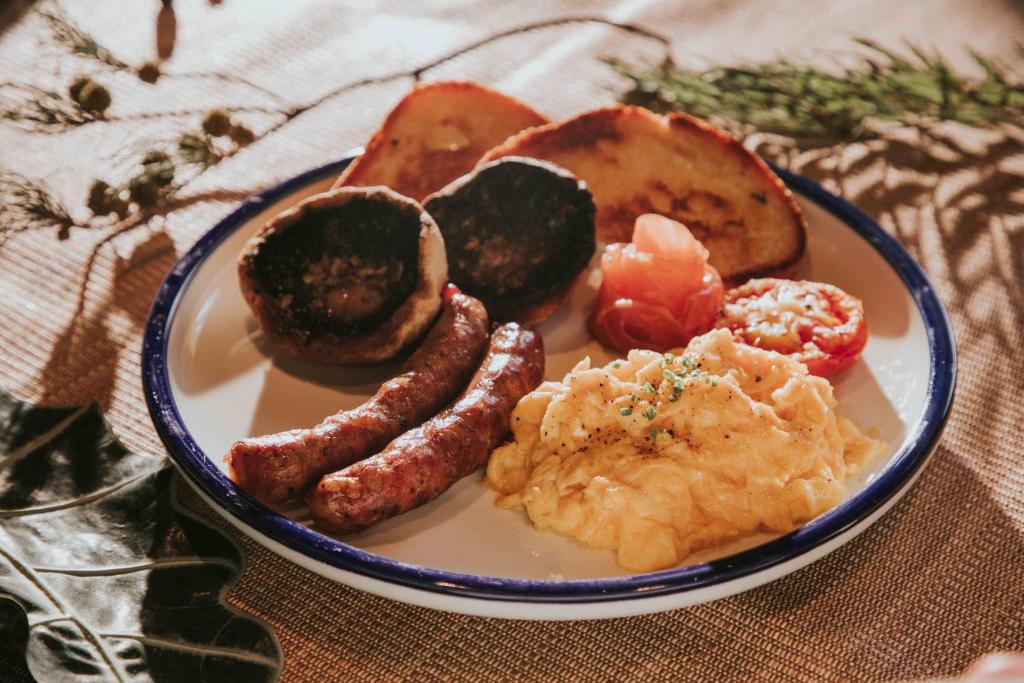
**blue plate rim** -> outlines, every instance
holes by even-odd
[[[909,290],[925,323],[932,363],[925,412],[912,441],[907,442],[875,480],[851,498],[787,535],[728,557],[684,567],[631,576],[583,580],[546,581],[480,576],[439,570],[398,561],[356,548],[280,516],[234,485],[196,444],[183,421],[172,396],[166,360],[168,337],[177,302],[196,269],[219,244],[256,213],[299,188],[341,171],[358,155],[353,155],[309,170],[251,197],[206,233],[177,261],[158,291],[145,326],[141,356],[142,379],[147,406],[156,429],[177,467],[202,493],[242,523],[283,546],[329,566],[390,583],[462,598],[541,603],[586,603],[636,599],[694,590],[732,581],[798,558],[854,527],[887,502],[914,478],[939,440],[950,411],[955,387],[957,362],[954,337],[945,308],[924,272],[900,243],[861,210],[807,178],[772,165],[787,187],[816,203],[863,237],[893,268]]]

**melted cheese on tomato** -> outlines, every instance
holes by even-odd
[[[809,345],[801,340],[800,331],[808,319],[825,323],[835,326],[841,323],[828,308],[826,300],[806,292],[802,292],[793,287],[784,285],[746,300],[742,316],[749,317],[751,313],[757,313],[758,323],[748,323],[743,335],[746,340],[752,342],[756,341],[762,346],[798,349]],[[731,307],[726,304],[726,317],[732,313]]]
[[[717,330],[692,340],[681,357],[634,349],[625,359],[594,369],[586,358],[560,382],[547,382],[521,400],[511,418],[514,440],[492,453],[487,470],[488,483],[499,493],[498,506],[524,509],[536,528],[554,530],[595,548],[615,550],[620,566],[635,571],[651,571],[676,565],[694,551],[761,529],[785,533],[836,505],[844,495],[844,481],[881,446],[836,413],[836,401],[829,381],[809,375],[803,365],[785,356],[735,342],[729,331]]]

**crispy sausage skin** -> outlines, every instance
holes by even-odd
[[[302,495],[325,473],[337,470],[381,450],[392,439],[434,415],[466,385],[483,352],[488,336],[488,316],[482,303],[467,295],[456,293],[446,297],[441,314],[417,351],[408,359],[401,374],[382,385],[374,397],[359,407],[329,417],[312,429],[298,429],[236,442],[225,457],[230,477],[242,488],[265,503],[278,503]]]
[[[508,432],[511,413],[520,399],[539,385],[543,378],[544,366],[543,344],[540,335],[515,323],[500,326],[493,334],[489,350],[472,382],[453,405],[419,427],[411,430],[394,440],[379,454],[323,477],[308,496],[310,510],[317,526],[328,531],[345,533],[356,531],[419,506],[437,497],[458,480],[484,464],[492,450],[499,445]]]

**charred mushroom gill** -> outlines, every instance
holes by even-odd
[[[339,188],[310,198],[272,219],[247,243],[238,263],[242,292],[269,342],[278,352],[307,361],[346,364],[373,364],[395,356],[405,346],[418,339],[433,320],[441,304],[440,294],[448,274],[443,240],[435,223],[418,203],[386,188]]]
[[[595,208],[592,196],[584,183],[565,170],[548,162],[524,158],[508,157],[485,165],[451,183],[425,200],[424,207],[437,223],[444,237],[451,281],[467,293],[481,300],[495,322],[515,320],[528,325],[536,324],[552,313],[568,292],[577,276],[587,267],[595,249]]]

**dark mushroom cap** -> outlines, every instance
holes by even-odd
[[[596,247],[594,222],[595,206],[590,192],[584,183],[564,169],[548,162],[520,157],[508,157],[487,164],[458,179],[425,200],[424,206],[437,223],[444,237],[451,281],[467,293],[483,301],[492,319],[499,321],[514,320],[532,325],[550,314],[569,290],[576,277],[586,268]]]
[[[341,363],[372,363],[388,359],[423,332],[438,310],[446,273],[442,239],[435,224],[418,203],[385,188],[347,188],[316,195],[271,220],[248,242],[238,262],[242,291],[269,341],[281,352],[306,360]]]

